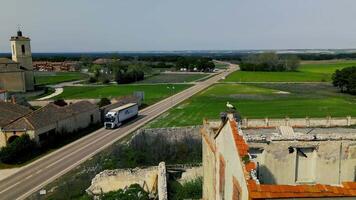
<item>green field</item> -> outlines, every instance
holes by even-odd
[[[174,90],[166,88],[172,88],[173,85],[161,84],[157,84],[155,85],[122,85],[100,86],[74,86],[64,87],[64,92],[58,96],[56,96],[56,99],[96,99],[105,97],[110,98],[129,95],[133,94],[134,91],[145,91],[145,98],[143,104],[150,105],[156,102],[181,91],[191,86],[192,85],[186,84],[174,84]]]
[[[226,101],[234,104],[243,117],[252,118],[263,118],[267,117],[274,118],[282,118],[287,116],[292,117],[324,117],[328,116],[339,117],[346,117],[347,115],[356,116],[356,97],[354,96],[338,93],[337,90],[328,84],[235,84],[217,84],[177,106],[148,125],[150,127],[163,127],[180,126],[201,125],[204,118],[215,119],[219,119],[219,113],[226,110]]]
[[[82,79],[86,79],[88,76],[85,74],[77,72],[37,72],[36,71],[35,76],[36,85],[49,85],[56,84],[64,82],[80,80]]]
[[[153,76],[152,76],[142,81],[138,82],[139,83],[182,83],[195,81],[203,78],[207,76],[209,74],[161,74]]]
[[[241,71],[237,71],[233,73],[224,80],[224,82],[330,82],[331,80],[332,74],[335,70],[350,66],[356,66],[356,60],[339,60],[337,61],[333,60],[331,61],[316,61],[302,62],[298,72],[255,72]]]

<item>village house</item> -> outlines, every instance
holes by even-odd
[[[13,135],[8,135],[6,136],[2,131],[4,127],[22,117],[32,112],[32,110],[24,106],[19,105],[11,102],[6,102],[0,101],[0,147],[6,146],[7,142],[12,142],[15,137],[10,137]]]
[[[356,184],[355,179],[356,157],[356,129],[350,128],[294,128],[286,126],[262,129],[241,129],[240,125],[231,114],[220,122],[204,122],[204,126],[201,130],[203,145],[203,199],[207,200],[224,199],[240,200],[273,199],[349,199],[356,199]]]
[[[31,112],[17,105],[16,106],[8,103],[4,103],[0,102],[5,112],[0,115],[4,121],[1,126],[0,147],[5,146],[16,138],[24,134],[27,134],[38,143],[40,144],[45,141],[50,134],[61,133],[70,133],[87,127],[92,124],[100,123],[100,112],[98,106],[86,101],[82,101],[62,107],[51,103],[37,110]],[[14,117],[8,118],[8,117],[10,113]]]
[[[55,62],[41,61],[37,61],[33,63],[34,69],[34,70],[38,71],[42,71],[61,72],[71,72],[78,71],[77,69],[79,65],[79,62],[73,61]]]

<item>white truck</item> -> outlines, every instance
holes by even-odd
[[[113,129],[119,127],[123,122],[128,120],[138,115],[138,104],[136,103],[129,103],[111,110],[105,115],[105,119],[104,126],[106,129]]]

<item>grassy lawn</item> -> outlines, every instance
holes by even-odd
[[[287,116],[292,117],[324,117],[328,116],[339,117],[346,117],[347,115],[356,116],[356,97],[354,96],[338,93],[336,89],[327,84],[234,84],[217,84],[177,106],[165,114],[148,125],[150,127],[163,127],[180,126],[201,125],[204,118],[215,119],[219,119],[219,113],[226,110],[225,106],[227,101],[235,105],[243,117],[254,118],[262,118],[266,117],[275,118],[282,118]]]
[[[111,98],[133,94],[134,91],[145,91],[145,97],[144,104],[150,105],[159,101],[167,97],[172,95],[173,93],[177,93],[193,85],[185,84],[174,84],[174,91],[167,88],[173,86],[172,84],[166,85],[168,84],[158,84],[156,85],[121,85],[99,86],[76,86],[64,87],[64,92],[60,95],[55,98],[60,99],[60,98],[67,99],[95,99],[104,97]]]
[[[161,74],[153,76],[152,76],[144,80],[139,82],[140,83],[182,83],[195,81],[202,78],[206,77],[209,74]]]
[[[35,76],[36,85],[47,85],[56,84],[64,82],[73,81],[84,79],[88,77],[87,75],[79,72],[37,72],[36,71]]]
[[[332,74],[335,70],[350,66],[356,66],[356,60],[339,60],[337,61],[333,60],[331,61],[316,61],[302,62],[298,72],[257,72],[239,71],[235,72],[229,76],[223,81],[227,82],[330,82]]]

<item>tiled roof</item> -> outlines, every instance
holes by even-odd
[[[87,101],[81,101],[67,106],[61,107],[51,103],[44,107],[39,109],[24,117],[4,127],[4,130],[25,130],[23,129],[30,130],[37,129],[57,122],[65,119],[73,115],[95,109],[97,108],[97,106]]]
[[[345,182],[340,186],[335,186],[318,184],[312,185],[274,185],[260,184],[251,178],[248,173],[245,173],[245,177],[247,181],[249,196],[251,200],[258,199],[263,199],[296,198],[313,198],[342,197],[356,197],[356,182]],[[233,137],[240,157],[248,156],[248,145],[238,131],[237,125],[237,121],[230,120],[230,124],[232,131]],[[244,164],[244,168],[246,172],[250,172],[256,169],[256,164],[250,161]]]
[[[1,128],[18,119],[33,111],[32,110],[26,107],[20,105],[7,102],[0,102],[0,128]]]

